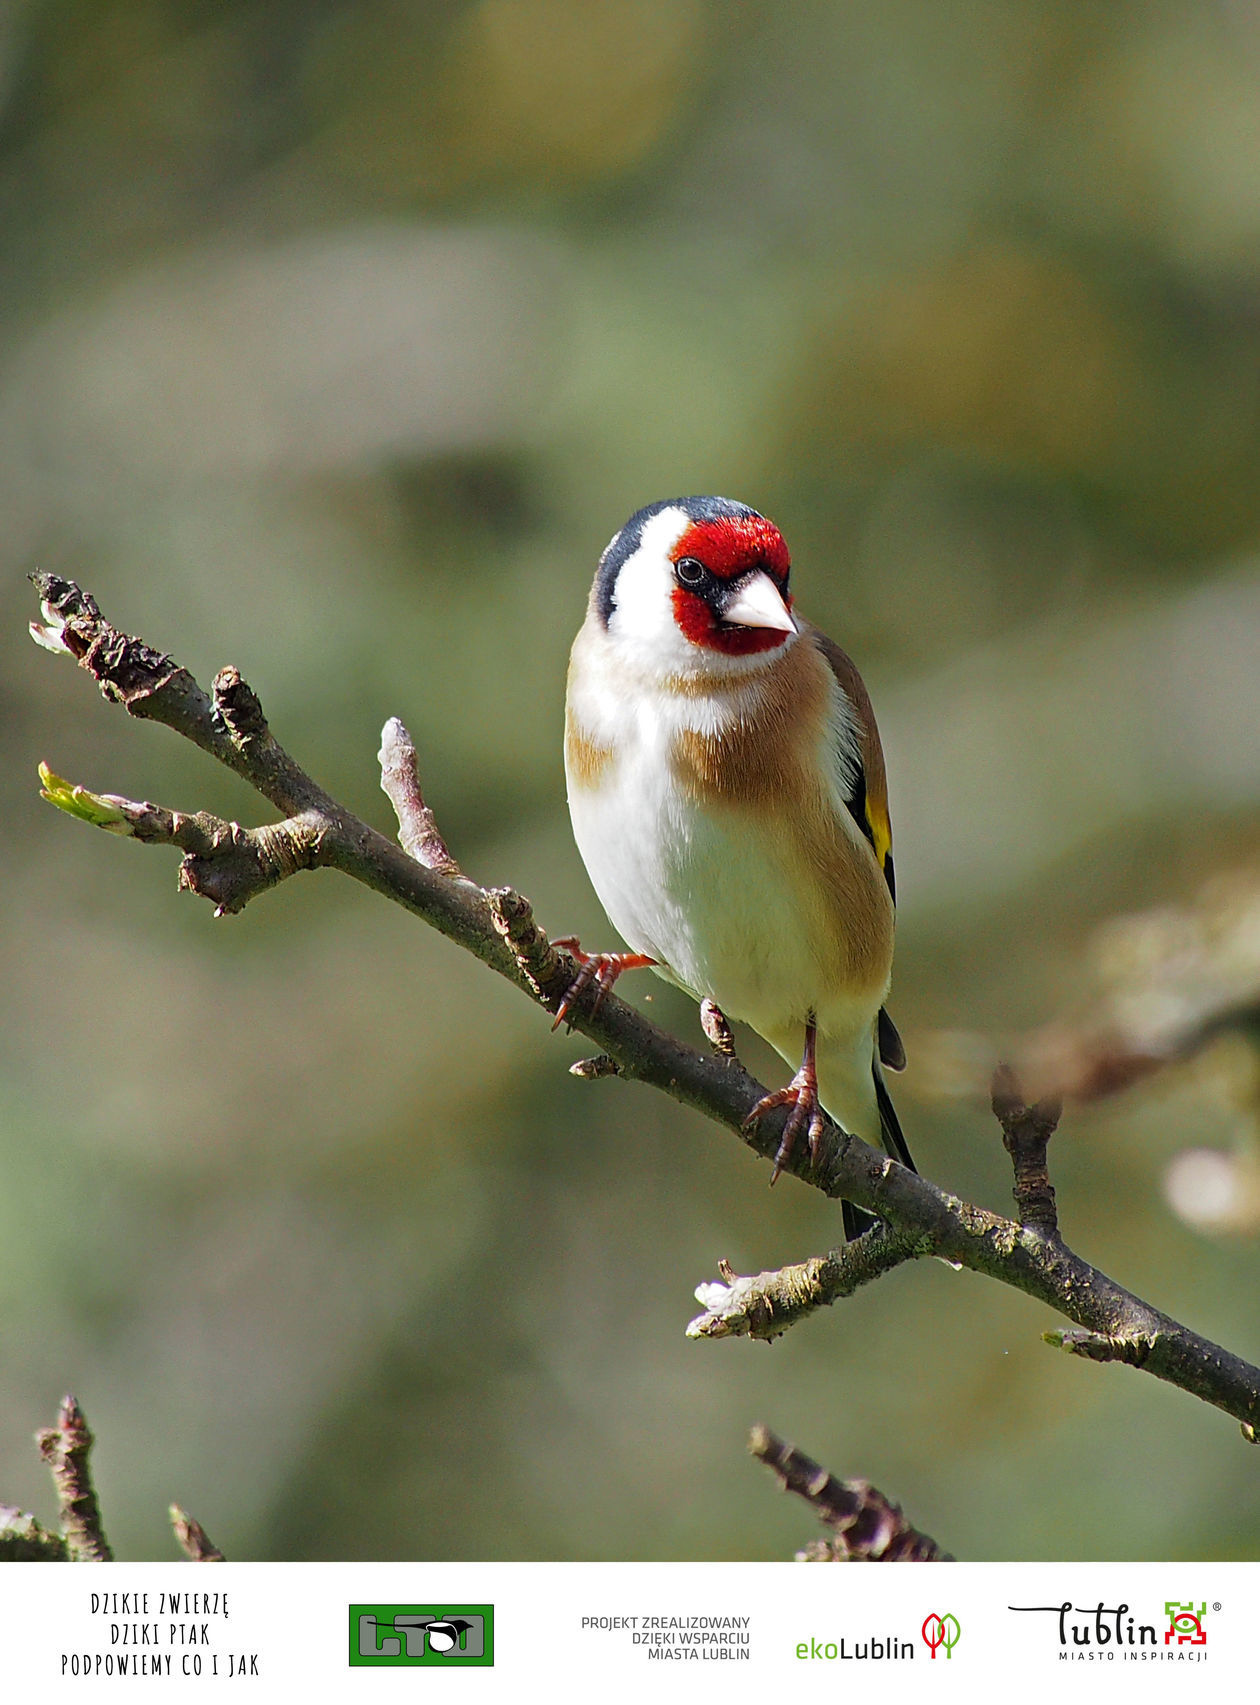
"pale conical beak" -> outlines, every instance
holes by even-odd
[[[770,629],[791,633],[798,632],[797,626],[781,594],[768,574],[759,570],[737,588],[737,596],[722,609],[723,622],[754,628]]]

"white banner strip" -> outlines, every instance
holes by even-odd
[[[0,1617],[8,1698],[209,1698],[228,1690],[235,1699],[393,1699],[440,1687],[442,1699],[521,1699],[523,1686],[556,1688],[561,1699],[596,1686],[603,1701],[654,1699],[764,1705],[769,1698],[831,1697],[858,1685],[885,1699],[975,1698],[978,1681],[1038,1696],[1049,1690],[1105,1695],[1108,1699],[1250,1695],[1255,1667],[1252,1652],[1260,1563],[1118,1564],[283,1564],[7,1565],[0,1569]]]

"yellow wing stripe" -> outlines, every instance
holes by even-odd
[[[875,852],[881,869],[885,869],[891,846],[891,826],[886,810],[873,809],[871,797],[868,790],[865,815],[868,823]]]

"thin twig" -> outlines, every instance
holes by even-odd
[[[82,1411],[73,1396],[67,1395],[62,1402],[56,1426],[42,1430],[36,1435],[39,1449],[53,1476],[61,1514],[62,1531],[71,1561],[107,1562],[113,1560],[113,1554],[105,1535],[96,1494],[91,1478],[89,1461],[93,1438]]]
[[[311,811],[276,824],[247,829],[207,812],[187,814],[148,802],[136,802],[114,794],[96,794],[70,783],[40,765],[41,796],[70,814],[114,834],[135,838],[143,843],[175,846],[185,853],[178,876],[178,887],[210,900],[218,917],[240,912],[250,900],[300,870],[318,866],[323,826],[318,814]]]
[[[1013,1195],[1019,1211],[1020,1225],[1056,1241],[1059,1235],[1055,1194],[1048,1174],[1048,1144],[1062,1114],[1062,1099],[1054,1095],[1027,1106],[1013,1069],[1000,1063],[993,1075],[991,1090],[992,1109],[1002,1128],[1004,1145],[1011,1157],[1015,1174]]]
[[[399,841],[409,855],[427,868],[449,877],[463,879],[463,872],[449,851],[432,812],[424,801],[420,780],[417,754],[412,738],[400,719],[393,717],[384,724],[378,758],[381,770],[381,785],[395,810],[399,825]]]
[[[810,1504],[835,1537],[810,1546],[797,1557],[805,1561],[934,1562],[954,1560],[935,1541],[913,1527],[899,1507],[868,1482],[861,1480],[840,1481],[815,1462],[761,1425],[750,1431],[749,1451],[774,1471],[785,1490],[797,1494]]]
[[[56,1427],[43,1429],[35,1436],[41,1455],[52,1472],[61,1513],[62,1533],[49,1532],[31,1515],[14,1506],[0,1505],[0,1561],[107,1562],[115,1559],[105,1535],[100,1511],[90,1474],[89,1459],[94,1441],[81,1408],[70,1395],[62,1402]],[[224,1561],[224,1556],[192,1517],[173,1504],[169,1511],[176,1537],[189,1559],[197,1561]]]
[[[171,1505],[169,1515],[176,1538],[190,1560],[202,1562],[226,1561],[225,1556],[209,1538],[199,1523],[178,1505]]]
[[[687,1326],[688,1337],[746,1336],[768,1341],[782,1334],[802,1318],[845,1297],[899,1265],[930,1253],[930,1245],[880,1223],[865,1235],[820,1258],[743,1278],[722,1263],[723,1282],[707,1282],[697,1287],[694,1293],[706,1311]]]

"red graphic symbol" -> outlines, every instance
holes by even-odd
[[[953,1648],[959,1640],[961,1631],[958,1619],[951,1614],[929,1613],[921,1626],[921,1635],[930,1652],[931,1657],[934,1661],[940,1650],[944,1649],[947,1659],[951,1658]]]

